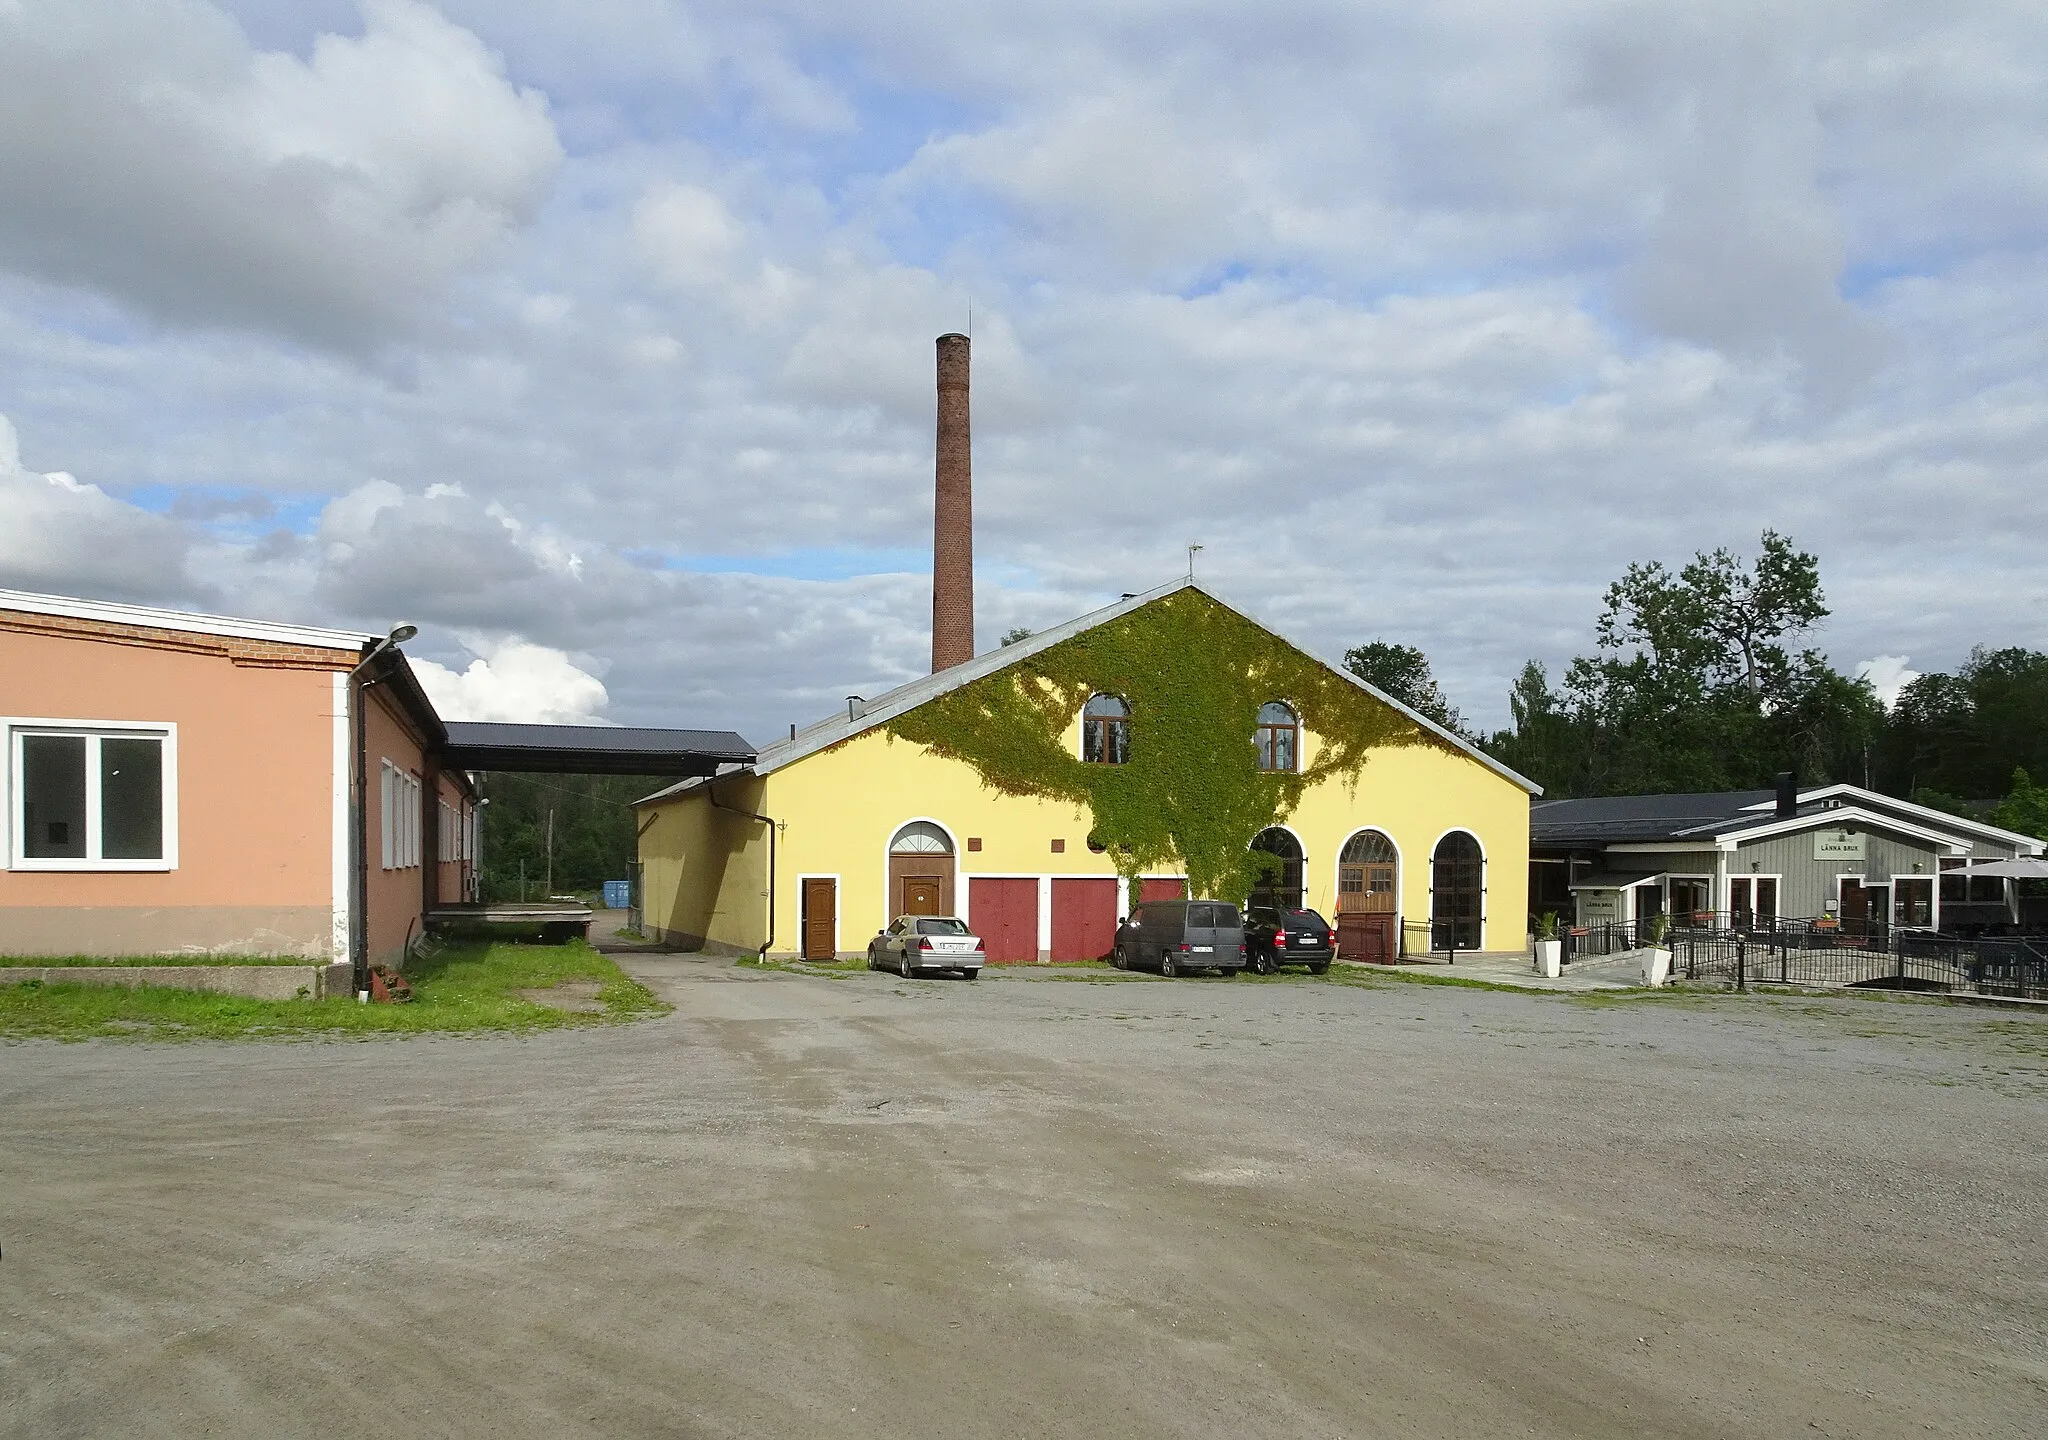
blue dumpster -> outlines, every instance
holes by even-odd
[[[603,903],[607,909],[628,909],[631,903],[630,884],[629,880],[608,880],[603,883]]]

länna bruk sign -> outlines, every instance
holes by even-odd
[[[1819,861],[1835,860],[1844,861],[1863,861],[1866,857],[1866,837],[1863,833],[1842,829],[1816,831],[1814,835],[1814,860]]]

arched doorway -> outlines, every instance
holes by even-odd
[[[954,915],[955,854],[952,839],[944,828],[931,821],[913,821],[901,827],[891,840],[889,855],[889,919],[904,915]]]
[[[1480,948],[1484,900],[1484,856],[1478,841],[1466,831],[1451,831],[1439,840],[1432,857],[1431,884],[1431,949],[1439,951],[1476,950]]]
[[[1374,829],[1354,834],[1346,843],[1339,856],[1337,918],[1342,952],[1349,958],[1385,963],[1394,960],[1397,951],[1399,853],[1390,837]]]
[[[1247,903],[1251,906],[1263,906],[1294,909],[1302,908],[1304,893],[1304,857],[1299,841],[1289,830],[1275,826],[1262,831],[1252,841],[1249,848],[1257,855],[1258,874]]]

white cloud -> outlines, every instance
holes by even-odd
[[[610,699],[602,681],[573,662],[564,651],[527,642],[515,636],[492,641],[472,636],[464,642],[477,656],[460,673],[428,659],[413,660],[412,668],[444,720],[578,724],[609,724],[603,715]]]
[[[199,592],[185,571],[190,539],[183,527],[171,520],[136,508],[64,472],[36,473],[21,466],[17,433],[8,418],[0,414],[0,516],[0,588],[67,593],[81,590],[108,598],[132,600],[193,599]]]
[[[1919,676],[1920,672],[1910,669],[1907,662],[1909,657],[1901,655],[1882,655],[1856,663],[1854,675],[1870,682],[1880,702],[1889,708],[1896,704],[1902,690]]]
[[[1657,15],[1570,0],[1422,7],[1385,0],[1034,6],[796,0],[599,0],[567,10],[446,0],[464,33],[411,6],[323,49],[311,8],[237,0],[258,38],[206,31],[207,8],[182,0],[118,27],[87,5],[56,109],[83,196],[148,163],[108,224],[79,229],[66,191],[28,190],[30,214],[0,216],[0,265],[23,269],[22,233],[74,235],[89,284],[304,335],[391,335],[371,362],[213,331],[143,329],[81,291],[0,275],[0,372],[39,460],[181,516],[126,583],[171,588],[193,573],[256,612],[378,627],[409,618],[458,674],[454,633],[513,634],[609,669],[610,714],[630,722],[730,724],[765,736],[916,671],[927,621],[932,337],[975,314],[978,543],[984,630],[1043,625],[1178,572],[1191,539],[1222,589],[1325,654],[1378,635],[1424,646],[1466,713],[1493,724],[1522,659],[1559,663],[1588,645],[1601,587],[1630,561],[1753,544],[1768,524],[1820,553],[1836,657],[1901,655],[1948,669],[1975,643],[2047,646],[2048,588],[2033,541],[2048,525],[2048,130],[2048,10],[1993,2],[1941,11],[1870,1],[1792,17],[1746,2]],[[152,86],[189,95],[180,155],[110,124]],[[442,244],[415,212],[467,187],[505,239]],[[386,93],[446,99],[407,131],[336,98]],[[48,543],[79,589],[119,579],[76,543]],[[556,124],[570,149],[551,202],[533,209],[546,145]],[[359,186],[371,240],[322,216]],[[230,237],[214,270],[187,265],[192,233]],[[114,508],[106,531],[173,523]],[[244,223],[258,181],[286,198]]]
[[[232,20],[200,0],[71,0],[0,8],[0,250],[0,266],[108,294],[148,315],[182,322],[260,328],[328,344],[363,345],[412,326],[420,308],[457,268],[534,213],[562,158],[543,96],[510,86],[496,57],[475,37],[415,0],[364,0],[362,36],[319,35],[309,59],[253,49]]]

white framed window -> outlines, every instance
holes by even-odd
[[[420,864],[422,786],[419,778],[386,760],[382,763],[381,814],[382,868],[387,869],[417,868]]]
[[[87,871],[165,871],[177,868],[176,726],[170,723],[23,719],[0,720],[5,739],[5,788],[9,835],[7,863],[16,870]]]

